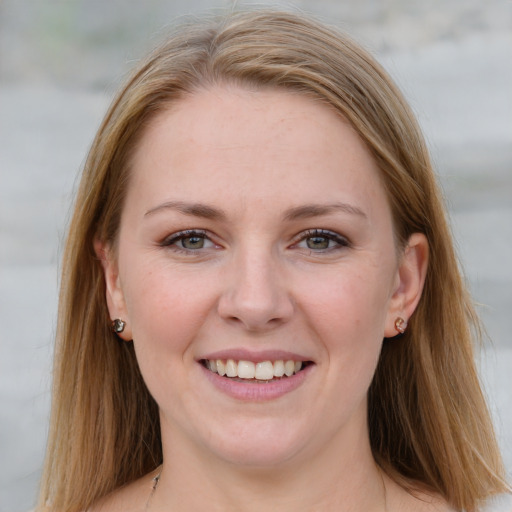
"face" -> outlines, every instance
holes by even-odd
[[[383,338],[397,335],[393,325],[397,316],[410,317],[419,293],[421,260],[413,243],[401,257],[395,247],[390,209],[374,161],[351,127],[329,108],[310,98],[278,90],[253,91],[227,86],[198,92],[175,104],[155,118],[145,132],[132,161],[132,175],[124,207],[116,253],[106,248],[107,297],[112,318],[121,317],[128,323],[123,336],[133,341],[142,374],[160,409],[164,450],[171,444],[238,464],[262,466],[309,459],[320,453],[335,450],[358,450],[366,441],[366,396],[379,356]]]

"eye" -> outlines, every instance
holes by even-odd
[[[204,230],[186,230],[175,233],[165,239],[161,244],[163,246],[172,248],[183,251],[197,251],[203,249],[207,249],[217,247],[208,236]]]
[[[299,241],[294,245],[297,247],[309,250],[315,252],[327,252],[341,248],[350,246],[349,241],[341,235],[333,231],[321,229],[312,229],[304,232],[299,235]]]

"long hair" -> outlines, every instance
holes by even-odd
[[[507,490],[499,451],[474,364],[473,341],[479,326],[459,269],[441,197],[421,132],[411,111],[390,78],[366,51],[335,30],[300,15],[261,9],[191,22],[179,28],[141,64],[112,104],[96,136],[84,168],[63,257],[55,362],[52,418],[38,510],[79,511],[87,509],[98,498],[154,469],[162,460],[158,410],[141,377],[131,344],[122,343],[110,332],[103,271],[93,248],[95,239],[115,245],[124,198],[130,175],[130,158],[147,125],[158,112],[196,90],[224,83],[260,88],[280,88],[310,96],[336,110],[355,129],[377,163],[392,211],[397,247],[403,246],[413,232],[425,233],[429,244],[429,263],[423,295],[405,335],[396,340],[386,340],[369,394],[368,413],[370,440],[375,460],[392,478],[413,492],[418,486],[440,494],[457,510],[474,511],[485,497]]]

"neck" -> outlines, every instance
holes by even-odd
[[[322,511],[351,512],[363,510],[367,512],[386,512],[386,489],[380,469],[376,466],[366,437],[362,436],[358,443],[343,443],[343,439],[337,440],[335,449],[331,443],[328,449],[316,451],[315,456],[296,457],[292,460],[277,465],[252,467],[232,463],[204,453],[196,453],[183,443],[164,444],[164,463],[157,489],[152,497],[150,512],[168,510],[242,512],[254,512],[264,510],[274,510],[300,512]]]

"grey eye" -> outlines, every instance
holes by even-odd
[[[205,238],[201,236],[193,235],[195,236],[183,237],[180,241],[180,242],[183,248],[192,250],[197,249],[202,249],[205,245]]]
[[[350,245],[347,239],[343,236],[333,231],[322,229],[313,229],[302,232],[300,240],[296,245],[296,247],[308,250],[314,252],[329,252],[348,247]]]
[[[314,236],[312,237],[308,237],[306,240],[306,244],[309,249],[316,250],[324,250],[329,248],[332,241],[328,238],[324,236]]]
[[[174,248],[177,250],[190,251],[198,251],[202,249],[207,249],[215,247],[215,245],[206,232],[205,234],[200,230],[186,230],[174,234],[164,240],[161,245],[165,247]]]

